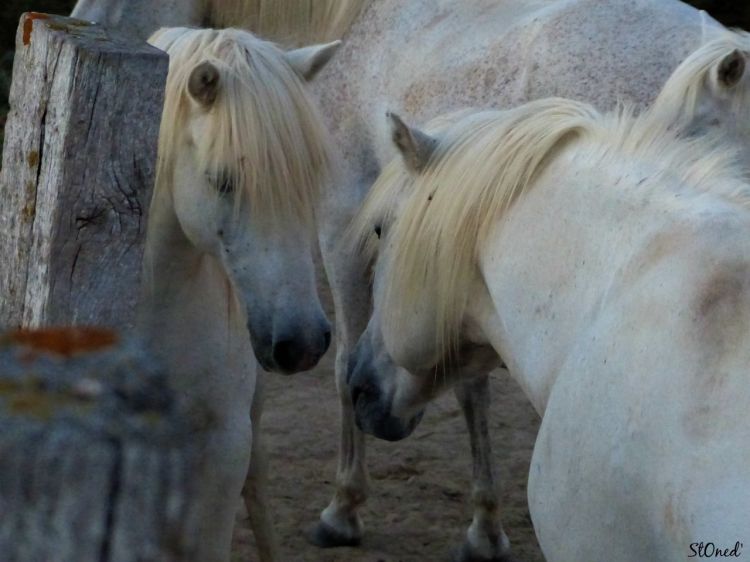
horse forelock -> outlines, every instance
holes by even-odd
[[[159,160],[155,193],[172,187],[177,152],[184,147],[183,139],[188,122],[191,101],[188,92],[188,81],[193,70],[202,62],[209,62],[218,69],[220,88],[215,101],[207,111],[202,138],[194,139],[199,168],[210,176],[232,180],[237,204],[246,196],[253,218],[270,223],[292,220],[312,223],[320,190],[328,182],[332,167],[330,141],[315,106],[305,90],[302,78],[288,65],[279,47],[240,30],[197,30],[184,28],[162,30],[153,36],[152,43],[170,53],[170,63],[159,142]]]
[[[553,98],[532,102],[512,110],[480,112],[461,120],[438,137],[438,146],[426,169],[417,175],[407,171],[399,159],[391,163],[374,187],[353,226],[360,241],[372,232],[372,221],[387,215],[393,219],[388,237],[389,251],[383,303],[383,325],[385,331],[404,324],[404,316],[414,314],[409,302],[422,302],[418,296],[430,290],[430,306],[434,306],[438,350],[449,355],[457,350],[459,332],[473,284],[478,275],[478,257],[499,219],[530,188],[549,160],[572,143],[587,143],[577,153],[592,169],[626,161],[638,162],[652,173],[652,179],[667,175],[698,192],[710,192],[750,208],[746,178],[734,158],[734,151],[713,137],[685,139],[666,122],[649,113],[636,117],[626,106],[603,116],[586,103]],[[394,199],[401,196],[402,206],[395,212]]]
[[[671,75],[662,89],[652,107],[651,111],[659,114],[659,118],[666,120],[678,127],[688,127],[696,116],[702,95],[712,72],[722,60],[737,50],[746,56],[750,56],[750,33],[743,31],[712,28],[707,31],[707,41],[684,60]],[[750,89],[746,81],[733,89],[729,97],[732,111],[738,118],[750,119]]]
[[[373,260],[377,252],[377,245],[374,235],[374,227],[382,228],[390,226],[394,219],[394,214],[403,198],[412,192],[413,173],[404,165],[401,158],[395,158],[384,166],[347,230],[344,243],[348,245],[347,250],[359,252],[368,260]],[[475,118],[486,113],[476,109],[467,108],[436,117],[426,125],[425,132],[434,136],[441,136],[463,119]]]

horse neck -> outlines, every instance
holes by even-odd
[[[745,209],[709,193],[690,192],[675,180],[659,178],[624,161],[608,167],[585,165],[585,145],[576,156],[575,147],[554,160],[500,222],[481,253],[480,266],[487,290],[485,297],[475,297],[470,312],[540,414],[544,412],[550,394],[573,351],[596,340],[601,329],[596,324],[627,296],[639,304],[647,301],[654,287],[669,287],[685,301],[699,301],[701,287],[706,287],[706,277],[723,260],[738,264],[750,259],[742,249],[746,244],[722,240],[721,228],[750,234],[750,217]],[[644,313],[635,305],[621,313],[616,322],[628,323],[627,316]],[[645,275],[655,275],[658,270],[658,281],[643,281]],[[633,318],[633,323],[648,329],[649,323]],[[674,346],[673,340],[665,340],[664,346]],[[655,333],[654,342],[663,336]]]
[[[224,269],[214,257],[199,251],[186,237],[174,212],[170,195],[156,196],[152,203],[144,262],[143,289],[139,313],[139,327],[147,343],[167,366],[174,386],[185,395],[217,412],[230,412],[237,405],[241,413],[247,414],[252,398],[257,365],[251,348],[246,326],[246,314]]]

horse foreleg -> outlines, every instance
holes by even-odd
[[[369,285],[365,265],[358,262],[357,258],[343,255],[337,251],[337,244],[342,239],[334,227],[334,233],[321,240],[321,248],[335,306],[337,351],[335,365],[335,376],[340,408],[340,435],[338,464],[335,493],[330,503],[322,512],[319,521],[309,533],[309,540],[319,547],[353,546],[361,543],[363,527],[358,508],[367,500],[368,478],[365,460],[365,436],[356,426],[354,412],[346,379],[347,375],[349,352],[366,325],[369,312]]]
[[[253,402],[251,409],[251,417],[253,432],[250,463],[242,493],[255,539],[260,562],[272,562],[277,559],[277,545],[267,497],[268,479],[267,453],[264,440],[261,434],[260,428],[262,413],[264,384],[267,373],[259,371]]]
[[[203,562],[229,562],[230,558],[233,531],[238,507],[238,502],[244,478],[248,470],[250,451],[249,444],[254,441],[249,418],[246,420],[237,418],[232,420],[223,420],[214,428],[207,431],[205,435],[206,443],[200,454],[201,462],[195,477],[197,484],[192,502],[194,509],[191,517],[197,517],[196,537],[196,549],[191,559]]]
[[[336,378],[337,388],[340,399],[340,440],[336,487],[332,500],[322,512],[318,523],[311,532],[310,540],[319,547],[356,546],[362,541],[363,525],[357,509],[367,500],[368,478],[365,462],[365,448],[364,435],[355,425],[353,410],[346,381],[347,353],[339,347],[336,362]]]
[[[471,496],[473,507],[473,520],[466,534],[466,538],[455,559],[459,562],[510,562],[515,560],[510,553],[510,543],[502,527],[499,513],[498,498],[488,425],[489,395],[489,375],[483,375],[457,383],[455,393],[465,418],[469,432],[473,466],[473,487]]]

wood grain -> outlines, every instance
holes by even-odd
[[[144,43],[111,35],[98,27],[70,18],[31,13],[23,14],[16,37],[16,49],[0,184],[0,327],[76,324],[100,324],[131,327],[137,300],[147,211],[153,185],[158,135],[168,63],[167,55]]]

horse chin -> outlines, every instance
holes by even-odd
[[[395,416],[391,415],[390,410],[378,402],[372,403],[359,398],[354,406],[356,423],[361,431],[382,440],[393,442],[402,440],[410,436],[421,421],[424,412],[420,412],[406,422]]]

